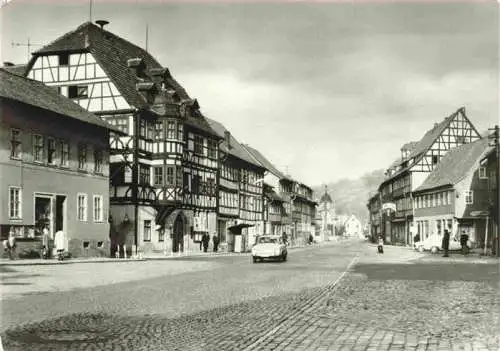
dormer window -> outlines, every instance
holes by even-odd
[[[59,63],[60,66],[65,66],[69,65],[69,54],[65,53],[64,54],[60,54],[58,55]]]

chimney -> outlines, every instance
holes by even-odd
[[[232,148],[231,143],[231,133],[227,130],[225,131],[224,132],[224,140],[226,144],[228,149],[231,149]]]
[[[145,65],[142,58],[135,58],[127,60],[127,66],[134,72],[135,76],[139,78],[143,78],[144,77],[144,73]]]
[[[103,20],[98,20],[94,22],[97,23],[101,28],[102,29],[103,29],[105,25],[109,24],[109,21]]]

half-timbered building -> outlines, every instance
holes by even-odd
[[[448,151],[456,147],[479,139],[480,135],[467,117],[464,108],[460,108],[442,121],[434,125],[423,137],[420,141],[405,144],[401,149],[401,158],[395,161],[387,171],[387,177],[379,187],[383,209],[382,228],[386,241],[405,244],[412,244],[412,233],[416,231],[413,225],[413,210],[412,191],[419,187]]]
[[[201,112],[197,101],[190,98],[182,86],[148,52],[108,31],[103,29],[107,21],[97,21],[99,26],[89,22],[62,36],[33,54],[26,73],[31,78],[39,80],[56,89],[63,95],[125,132],[126,136],[114,135],[111,139],[111,178],[110,212],[118,227],[126,231],[126,246],[137,245],[146,250],[182,251],[197,247],[202,233],[216,233],[216,191],[218,164],[218,143],[220,138],[210,127]],[[131,225],[118,225],[125,222]]]
[[[246,251],[254,244],[256,236],[264,234],[263,217],[263,195],[264,167],[253,158],[248,152],[221,123],[211,119],[207,119],[212,128],[223,140],[219,147],[220,155],[218,194],[218,234],[221,243],[226,243],[229,250]],[[235,241],[234,234],[227,228],[240,224],[246,224],[250,227],[242,228],[241,241]],[[234,248],[237,243],[241,243],[239,248]]]
[[[313,200],[313,192],[311,188],[304,184],[297,181],[280,171],[266,158],[257,150],[247,145],[243,145],[248,151],[266,170],[264,177],[264,182],[273,189],[278,190],[280,199],[282,200],[281,223],[269,223],[266,232],[276,231],[287,234],[291,243],[301,243],[306,241],[310,234],[315,235],[316,204]],[[266,204],[273,204],[269,200]]]

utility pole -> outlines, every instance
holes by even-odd
[[[489,146],[493,146],[495,149],[496,164],[497,163],[495,171],[496,179],[496,192],[494,200],[493,208],[496,208],[497,213],[496,214],[496,256],[500,258],[500,217],[499,213],[500,207],[500,162],[500,157],[499,134],[499,125],[495,125],[494,128],[489,128],[490,131],[494,132],[487,137],[493,141],[489,141]]]

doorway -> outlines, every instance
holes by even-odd
[[[37,235],[41,236],[45,227],[48,231],[51,237],[53,233],[53,218],[52,197],[45,195],[35,195],[35,228]]]
[[[57,195],[55,199],[55,232],[56,232],[60,230],[66,233],[65,222],[65,212],[66,196],[61,195]]]
[[[173,244],[173,252],[183,252],[184,250],[184,222],[182,214],[178,214],[174,223],[173,228],[172,236]]]

